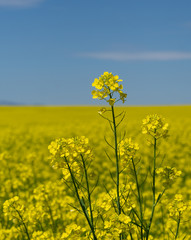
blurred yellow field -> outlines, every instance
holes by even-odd
[[[97,114],[99,107],[1,107],[0,134],[0,157],[1,167],[0,171],[1,191],[0,195],[1,207],[1,222],[0,239],[65,239],[64,234],[67,230],[67,225],[81,222],[83,227],[87,227],[81,214],[71,206],[75,205],[78,206],[70,192],[62,181],[62,174],[51,167],[48,146],[54,139],[61,137],[67,138],[78,136],[86,136],[90,141],[90,145],[93,149],[95,157],[92,162],[89,170],[91,174],[90,185],[93,186],[100,174],[98,185],[93,195],[99,203],[98,195],[105,194],[105,188],[111,190],[114,186],[109,173],[115,172],[115,164],[108,159],[105,153],[106,150],[113,158],[112,151],[104,141],[104,135],[112,145],[112,135],[108,123]],[[116,107],[116,112],[125,111],[126,115],[119,132],[126,131],[126,137],[130,137],[139,144],[138,159],[139,157],[139,175],[140,181],[143,181],[147,170],[151,169],[152,147],[148,146],[146,138],[141,132],[142,119],[150,113],[156,113],[165,117],[166,121],[170,124],[169,137],[161,141],[159,148],[157,160],[157,169],[162,165],[174,167],[182,172],[181,176],[176,181],[168,190],[158,206],[155,216],[151,231],[151,235],[156,239],[174,239],[172,232],[176,230],[176,223],[173,219],[168,217],[168,205],[177,193],[182,194],[185,202],[190,201],[191,165],[190,167],[191,151],[191,106],[175,106],[173,107]],[[20,221],[15,217],[13,212],[6,214],[5,209],[3,215],[3,202],[16,196],[19,197],[20,210],[23,214],[28,231],[28,235]],[[190,239],[190,210],[186,209],[185,220],[182,216],[180,227],[180,238]],[[145,185],[143,195],[146,206],[150,204],[149,200],[151,187],[151,171],[147,179],[149,183]],[[90,235],[80,237],[79,229],[75,230],[78,234],[66,239],[91,239]],[[159,179],[157,179],[156,189],[157,193],[162,191],[162,185]],[[130,169],[128,178],[134,188],[134,181]],[[149,208],[144,208],[144,214],[145,220],[149,214]],[[132,234],[136,240],[136,229],[133,229]],[[125,239],[131,239],[130,235]],[[71,228],[75,229],[75,225]]]

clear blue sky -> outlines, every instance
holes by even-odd
[[[105,71],[117,74],[123,79],[128,96],[126,104],[131,105],[180,105],[191,104],[191,0],[162,0],[158,1],[148,0],[95,0],[0,0],[0,101],[7,101],[26,104],[71,105],[85,105],[98,104],[98,100],[92,100],[91,93],[93,80]]]

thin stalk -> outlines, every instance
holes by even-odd
[[[87,188],[88,198],[90,213],[91,221],[92,227],[93,225],[93,214],[91,200],[91,196],[89,187],[89,183],[88,178],[86,165],[84,159],[82,155],[81,156],[83,164],[83,165],[85,176]]]
[[[143,240],[143,215],[142,206],[142,202],[141,197],[139,184],[138,180],[137,173],[135,165],[133,158],[132,159],[133,169],[134,171],[136,183],[138,195],[139,206],[140,210],[140,214],[141,230],[141,240]]]
[[[45,202],[48,208],[49,214],[50,214],[50,218],[52,223],[52,231],[54,235],[55,233],[55,229],[56,231],[55,227],[57,227],[55,225],[54,218],[53,217],[51,208],[49,204],[48,200],[44,194],[44,196]]]
[[[82,203],[82,202],[80,198],[76,184],[74,175],[73,174],[69,164],[66,157],[65,156],[65,160],[69,171],[71,176],[72,182],[73,183],[77,198],[80,204],[82,210],[84,214],[90,228],[93,235],[93,239],[96,240],[97,240],[97,238],[95,234],[95,231],[90,219],[89,218],[88,213],[83,204]]]
[[[155,181],[156,167],[156,138],[154,138],[154,157],[153,172],[153,206],[155,203],[155,189],[156,191],[155,185]]]
[[[118,215],[122,214],[121,213],[120,199],[119,192],[119,163],[118,150],[117,133],[117,128],[115,118],[114,108],[112,104],[111,108],[113,121],[113,129],[115,144],[115,150],[116,166],[116,185],[117,197],[117,201]],[[123,239],[123,233],[120,233],[119,238],[121,240]],[[111,94],[110,97],[111,99]]]
[[[41,222],[39,221],[41,220],[37,220],[37,222],[40,226],[41,231],[45,232],[44,231],[44,229]]]
[[[180,216],[177,223],[177,228],[176,232],[175,239],[176,240],[178,236],[180,225]]]
[[[147,229],[147,233],[146,240],[148,240],[150,231],[153,218],[155,209],[157,203],[155,201],[155,194],[156,188],[155,184],[156,170],[156,139],[154,136],[154,151],[153,166],[153,187],[152,185],[153,193],[153,202],[151,215],[149,225]]]
[[[119,191],[119,164],[118,149],[117,136],[117,132],[115,118],[114,108],[115,107],[111,106],[112,113],[113,123],[114,134],[115,146],[115,150],[116,166],[116,182],[117,198],[117,203],[118,213],[120,216],[121,212],[120,200]]]
[[[133,213],[137,218],[141,223],[141,220],[137,212],[133,209],[132,210]],[[137,223],[133,223],[136,225],[140,227],[142,227],[137,224]],[[135,218],[135,220],[136,220],[136,219]]]
[[[24,227],[26,235],[27,235],[28,240],[30,240],[30,238],[29,234],[28,229],[21,214],[20,213],[17,209],[15,209],[19,216]]]
[[[133,240],[133,237],[131,232],[130,230],[130,234],[131,240]]]

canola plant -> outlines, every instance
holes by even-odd
[[[95,100],[101,100],[105,102],[105,106],[97,107],[1,107],[0,132],[0,180],[1,184],[0,199],[1,212],[0,219],[0,240],[57,240],[66,239],[119,240],[126,239],[130,240],[173,239],[191,239],[191,206],[190,197],[191,169],[190,165],[191,153],[191,106],[163,107],[128,107],[116,106],[117,102],[124,104],[128,95],[123,92],[122,80],[118,76],[111,73],[106,72],[94,81],[92,95]]]

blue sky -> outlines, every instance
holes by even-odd
[[[7,101],[25,104],[68,105],[85,105],[100,104],[98,100],[92,100],[91,93],[93,80],[105,71],[111,72],[120,76],[124,80],[123,84],[128,95],[126,105],[184,105],[191,104],[191,0],[165,0],[156,1],[150,0],[121,0],[117,1],[109,0],[21,0],[0,0],[0,101]]]

